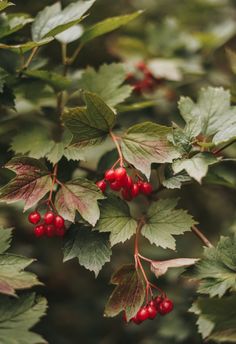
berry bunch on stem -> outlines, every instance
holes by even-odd
[[[36,210],[36,211],[31,212],[28,217],[29,222],[35,225],[34,230],[34,235],[37,237],[48,236],[46,237],[60,236],[64,236],[65,232],[65,222],[62,216],[59,215],[50,210],[49,210],[45,213],[43,217],[42,217],[40,213]]]

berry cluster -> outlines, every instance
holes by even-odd
[[[114,169],[113,168],[106,171],[103,179],[97,182],[96,184],[104,193],[109,183],[110,189],[117,191],[121,191],[122,198],[126,200],[130,201],[141,193],[145,195],[149,195],[152,191],[152,186],[150,183],[142,181],[139,177],[137,181],[133,180],[127,173],[126,169],[122,167]]]
[[[142,306],[137,313],[130,321],[134,323],[139,325],[140,324],[144,321],[148,319],[152,320],[159,314],[163,316],[171,312],[172,311],[174,306],[172,301],[166,297],[162,297],[158,296],[150,301],[148,303],[146,306]],[[126,319],[126,316],[124,313],[124,319],[127,323]]]
[[[51,211],[47,211],[43,216],[43,220],[40,224],[41,219],[42,219],[40,214],[38,211],[34,211],[29,214],[28,218],[29,222],[35,225],[34,230],[34,235],[37,237],[48,236],[46,237],[60,236],[64,236],[65,232],[65,225],[64,227],[65,222],[63,218],[59,215],[58,215]]]

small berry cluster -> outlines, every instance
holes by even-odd
[[[137,313],[130,321],[138,325],[142,323],[144,321],[148,319],[152,320],[159,314],[163,316],[171,312],[172,311],[174,306],[172,301],[166,297],[162,297],[158,296],[150,301],[148,303],[146,306],[142,306]],[[124,319],[127,323],[126,319],[126,316],[124,313]]]
[[[58,215],[51,211],[47,211],[44,216],[42,222],[40,223],[41,219],[42,219],[40,214],[38,211],[34,211],[29,214],[28,218],[29,222],[35,225],[34,230],[34,235],[37,237],[48,236],[46,237],[60,236],[64,236],[65,232],[65,222],[63,218],[59,215]]]
[[[123,167],[118,168],[114,169],[113,168],[106,171],[103,179],[97,182],[96,185],[100,188],[102,192],[105,192],[108,184],[112,190],[117,191],[121,191],[122,196],[126,201],[130,201],[141,193],[145,195],[149,195],[152,191],[152,186],[150,183],[142,181],[138,176],[138,181],[134,181],[127,173],[126,169]]]

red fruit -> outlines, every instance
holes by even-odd
[[[148,306],[147,305],[148,317],[150,319],[154,319],[156,316],[158,312],[156,307],[154,305],[150,305],[150,302]]]
[[[144,183],[140,184],[140,190],[143,194],[148,195],[153,191],[152,185],[151,184],[147,182],[142,182]]]
[[[58,236],[64,236],[65,234],[65,228],[63,227],[59,228],[55,228],[54,232],[55,230],[55,235]]]
[[[132,319],[131,317],[131,321],[138,325],[142,323],[142,320],[139,319],[137,315],[137,313]]]
[[[56,233],[55,234],[55,229],[54,225],[53,225],[49,224],[51,225],[46,225],[45,228],[45,232],[48,238],[49,237],[53,237]]]
[[[131,189],[132,185],[133,187],[133,183],[132,179],[128,174],[127,176],[124,183],[124,187],[128,189]]]
[[[132,185],[131,192],[131,196],[134,198],[138,196],[139,192],[139,187],[137,183],[135,183]]]
[[[106,171],[105,174],[105,180],[111,182],[115,181],[115,171],[114,169],[110,169]]]
[[[141,71],[145,71],[147,68],[146,64],[142,61],[138,63],[137,63],[136,67],[137,65],[137,69],[139,69]]]
[[[40,216],[39,212],[35,211],[33,212],[31,212],[28,216],[28,221],[33,224],[35,224],[39,223],[39,222],[41,219],[41,214]]]
[[[163,302],[163,297],[159,296],[158,296],[152,301],[154,301],[157,308],[158,308],[159,304]]]
[[[153,300],[149,301],[148,306],[151,306],[156,308],[157,304],[157,303],[155,299],[151,299]]]
[[[125,188],[126,189],[123,189],[121,193],[124,200],[129,201],[133,200],[132,199],[132,196],[130,190]]]
[[[169,313],[173,310],[174,306],[172,301],[170,299],[166,298],[158,305],[158,310],[161,315],[164,315]]]
[[[53,223],[54,221],[55,216],[53,212],[51,211],[47,211],[49,212],[46,212],[44,216],[44,220],[45,224],[46,224],[48,225]]]
[[[120,167],[116,169],[115,170],[115,180],[118,181],[124,181],[126,179],[127,175],[126,169],[124,167]]]
[[[121,181],[117,180],[113,181],[115,182],[110,183],[110,188],[115,191],[119,191],[121,189],[122,185]]]
[[[106,189],[107,184],[106,183],[104,179],[103,180],[97,181],[96,184],[99,189],[104,193]]]
[[[62,216],[58,215],[56,215],[54,219],[54,224],[56,228],[63,228],[64,226],[65,221],[64,220]]]
[[[45,226],[43,225],[39,225],[35,227],[34,230],[34,234],[36,237],[40,237],[44,235],[45,233]]]
[[[149,313],[146,306],[142,307],[141,307],[137,313],[137,317],[140,321],[144,321],[149,318]]]

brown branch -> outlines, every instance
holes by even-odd
[[[211,248],[214,246],[211,243],[203,233],[194,225],[191,228],[192,231],[204,244],[206,246],[209,248]]]

